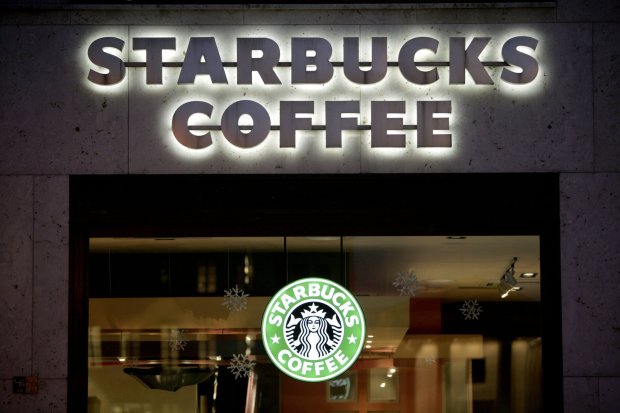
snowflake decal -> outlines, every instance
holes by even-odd
[[[240,377],[248,377],[251,371],[254,369],[255,363],[249,359],[249,356],[241,354],[234,354],[229,366],[227,367],[234,375],[236,380]]]
[[[247,309],[247,297],[250,295],[243,293],[245,292],[236,285],[232,289],[225,290],[224,301],[222,305],[226,306],[230,311],[239,311]]]
[[[466,300],[460,310],[464,316],[465,320],[471,320],[473,319],[478,320],[479,315],[483,311],[477,300]]]
[[[176,351],[180,351],[184,350],[188,343],[187,342],[184,330],[174,329],[170,330],[170,335],[169,344],[170,348]]]
[[[401,296],[406,295],[410,296],[414,296],[418,289],[418,281],[416,276],[413,271],[409,271],[405,272],[398,272],[397,277],[393,283],[393,286],[399,291]]]

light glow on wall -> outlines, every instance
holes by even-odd
[[[76,50],[76,60],[82,62],[87,62],[84,66],[83,75],[80,80],[83,86],[87,89],[98,95],[108,95],[112,96],[126,94],[128,89],[128,84],[123,82],[113,85],[99,85],[88,80],[89,71],[92,69],[103,73],[107,73],[108,69],[90,62],[88,58],[88,50],[91,44],[98,39],[104,37],[120,36],[118,32],[113,33],[106,31],[92,34],[86,38],[82,46]],[[128,60],[128,55],[126,47],[121,53],[116,49],[107,47],[103,49],[105,52],[113,55],[124,61]]]
[[[544,53],[540,33],[528,28],[499,33],[498,27],[490,25],[479,28],[448,25],[442,28],[401,26],[267,26],[204,26],[171,28],[131,27],[126,35],[98,33],[89,37],[79,52],[86,57],[87,70],[105,74],[107,68],[93,63],[89,48],[98,39],[115,36],[124,43],[123,51],[105,46],[101,51],[125,62],[127,72],[117,84],[100,85],[83,78],[89,88],[97,93],[129,93],[132,115],[144,120],[160,118],[153,126],[152,134],[161,136],[160,144],[171,149],[179,158],[204,160],[213,158],[250,161],[271,157],[275,152],[283,159],[291,160],[318,153],[326,159],[338,159],[350,151],[375,159],[453,157],[458,153],[460,130],[467,122],[458,108],[471,100],[491,98],[500,106],[503,99],[526,99],[540,94],[544,88],[545,67],[540,58]],[[369,85],[350,80],[342,65],[351,57],[343,48],[344,38],[357,38],[359,43],[359,60],[377,65],[381,60],[373,61],[374,38],[386,38],[387,71]],[[244,128],[233,125],[242,141],[232,141],[222,122],[228,108],[247,101],[259,105],[267,112],[270,131],[261,143],[242,144],[261,123],[245,113],[235,117]],[[210,136],[213,142],[204,147],[188,148],[171,129],[171,121],[180,106],[192,101],[209,103],[212,114],[192,114],[186,126],[208,129],[188,131],[193,136]],[[277,59],[278,65],[247,73],[251,84],[240,84],[238,39],[265,39],[261,45],[277,45],[278,56],[267,51],[251,49],[248,59]],[[313,130],[295,126],[294,140],[284,143],[280,104],[287,101],[301,101],[314,105],[311,113],[300,112],[295,117],[302,125],[310,123]],[[323,83],[299,83],[295,81],[294,56],[296,38],[315,44],[316,50],[305,50],[307,76],[328,76]],[[345,114],[331,118],[333,122],[342,122],[341,138],[328,137],[330,102],[359,102],[359,113],[353,113],[357,130],[351,130],[350,116]],[[411,39],[420,37],[424,46],[406,55],[422,65],[406,70],[400,54]],[[419,120],[420,102],[450,102],[448,108]],[[397,113],[387,113],[378,121],[371,116],[375,102],[394,102]],[[521,84],[503,80],[507,69],[516,78],[537,72],[533,79]],[[463,47],[463,79],[451,73],[458,70],[458,47]],[[416,84],[409,79],[416,73],[427,73],[428,84]],[[197,44],[199,38],[212,48],[191,52],[187,45]],[[218,72],[202,73],[214,60],[223,62]],[[181,80],[183,71],[196,71],[190,83]],[[319,61],[327,46],[332,48],[328,63]],[[271,72],[279,84],[266,84],[263,77]],[[371,64],[360,68],[368,77],[372,75]],[[199,61],[184,62],[196,53],[203,54]],[[432,135],[450,136],[443,144]],[[425,119],[435,125],[423,128]],[[468,47],[475,51],[467,58]],[[164,67],[156,67],[160,57]],[[513,64],[503,62],[507,55]],[[535,47],[520,46],[519,41]],[[424,140],[421,133],[431,133]],[[205,58],[205,50],[212,54]]]

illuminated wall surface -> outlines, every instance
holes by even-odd
[[[620,393],[618,253],[620,242],[620,89],[620,10],[616,1],[590,2],[568,0],[548,3],[525,3],[486,8],[469,5],[454,8],[431,6],[292,7],[288,8],[235,6],[209,9],[183,8],[78,6],[61,2],[23,5],[4,2],[0,9],[0,320],[5,332],[0,349],[0,410],[10,412],[35,411],[67,411],[69,229],[69,176],[83,174],[195,174],[425,173],[530,172],[559,174],[564,412],[616,412]],[[266,84],[254,77],[250,84],[238,84],[236,65],[224,65],[227,83],[215,83],[202,75],[193,83],[179,84],[181,67],[163,67],[161,84],[147,84],[145,67],[146,53],[132,42],[139,37],[176,38],[175,50],[164,51],[164,62],[183,62],[190,37],[214,37],[222,62],[237,62],[236,38],[267,37],[278,45],[281,63],[291,62],[291,38],[324,38],[332,47],[331,62],[344,62],[343,38],[360,38],[362,60],[370,60],[368,45],[372,37],[387,37],[387,69],[385,77],[373,84],[360,84],[345,77],[343,67],[334,64],[333,76],[323,84],[295,84],[288,65],[275,66],[274,72],[282,85]],[[503,62],[502,45],[518,35],[538,40],[536,47],[522,50],[534,59],[539,70],[531,81],[519,85],[500,79],[505,66],[498,64],[482,66],[493,84],[476,81],[467,71],[463,84],[450,81],[450,38],[464,38],[467,45],[475,38],[489,38],[479,56],[481,62]],[[225,111],[234,101],[256,101],[269,116],[269,132],[260,143],[244,149],[232,143],[219,129]],[[122,80],[114,85],[96,85],[88,79],[89,70],[101,70],[88,59],[88,45],[101,37],[115,37],[125,42],[122,52],[108,51],[130,63]],[[198,150],[185,147],[173,135],[172,118],[180,106],[191,101],[208,102],[212,107],[211,117],[199,116],[192,123],[211,126],[212,144]],[[425,36],[437,40],[437,53],[418,51],[415,60],[439,62],[436,81],[423,85],[406,80],[397,64],[400,49],[409,39]],[[435,133],[450,135],[450,146],[426,147],[419,146],[419,102],[448,101]],[[341,145],[327,147],[327,101],[359,101],[354,130],[343,130]],[[312,115],[296,133],[294,147],[282,145],[281,101],[313,102]],[[402,102],[388,108],[398,116],[379,115],[394,131],[386,134],[396,147],[372,146],[372,102]],[[40,388],[36,395],[13,394],[12,377],[38,374]],[[509,188],[488,188],[501,196],[528,197],[526,193],[511,193]]]
[[[529,23],[516,24],[434,25],[274,25],[90,25],[3,27],[5,38],[17,38],[17,42],[4,42],[2,55],[11,56],[4,81],[13,93],[3,96],[4,106],[13,107],[20,116],[4,114],[4,129],[11,132],[2,155],[2,171],[8,173],[295,173],[477,172],[576,171],[588,169],[595,147],[590,139],[593,113],[592,78],[590,71],[592,32],[586,24],[554,25]],[[292,38],[320,39],[331,48],[332,75],[324,83],[295,83],[289,66],[276,66],[271,72],[281,84],[266,84],[255,72],[250,84],[239,84],[237,38],[266,38],[279,49],[279,62],[291,64]],[[190,119],[192,125],[219,128],[227,108],[237,101],[253,101],[261,112],[255,121],[250,147],[241,149],[217,130],[210,131],[210,145],[198,143],[199,149],[187,149],[172,133],[173,115],[183,105],[193,101],[208,103],[212,116],[196,115]],[[343,44],[346,37],[359,39],[362,61],[371,61],[371,37],[387,39],[387,74],[371,85],[352,82],[344,74]],[[122,79],[113,85],[100,86],[87,79],[90,71],[107,72],[89,60],[88,47],[102,37],[115,37],[122,45],[106,50],[128,64]],[[505,71],[520,72],[518,65],[503,66],[502,48],[509,39],[526,36],[534,42],[535,48],[520,46],[520,57],[530,56],[535,66],[531,80],[521,84],[502,80]],[[196,69],[212,73],[194,76],[190,68],[157,67],[156,57],[171,64],[183,64],[190,38],[212,38],[210,64]],[[296,117],[307,123],[284,141],[282,127],[281,101],[307,102]],[[459,66],[450,38],[469,46],[478,37],[470,55],[488,66],[469,65],[458,82]],[[339,121],[326,119],[330,101],[351,101],[355,108],[343,108],[342,132],[328,138],[326,128]],[[436,111],[445,113],[435,126],[417,119],[420,105],[436,101],[449,103]],[[153,79],[147,83],[147,69],[139,66],[148,60],[144,38],[164,38],[159,47],[173,48],[152,52]],[[347,130],[353,122],[363,129],[387,129],[388,142],[373,148],[370,130]],[[414,54],[403,45],[415,38],[429,38],[437,53],[422,49]],[[438,80],[419,85],[404,77],[403,72],[427,71]],[[372,121],[372,101],[378,106],[384,101],[395,104],[384,109],[395,114],[379,116],[390,121]],[[449,135],[447,143],[428,137],[425,145],[420,138],[422,124],[436,134]],[[402,68],[414,59],[422,63],[437,62],[439,67]],[[216,56],[227,66],[219,71]],[[40,38],[46,38],[47,47],[41,48]],[[34,94],[46,99],[23,99]],[[483,71],[475,80],[470,73]]]

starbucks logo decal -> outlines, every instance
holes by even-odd
[[[295,379],[312,382],[324,381],[338,376],[348,369],[358,358],[362,350],[366,333],[365,321],[360,305],[352,294],[342,286],[329,280],[318,278],[306,278],[294,282],[281,289],[270,301],[266,308],[262,322],[262,340],[268,355],[275,365],[286,374]]]
[[[312,360],[318,360],[333,352],[338,346],[342,340],[342,322],[340,317],[334,309],[327,304],[317,301],[310,304],[304,303],[291,312],[287,318],[285,325],[285,329],[286,341],[290,348],[299,356]],[[328,311],[332,314],[331,318],[327,316]]]

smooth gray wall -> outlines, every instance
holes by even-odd
[[[254,167],[233,168],[221,162],[217,167],[182,163],[162,151],[146,155],[139,144],[145,132],[127,118],[132,109],[126,94],[90,94],[77,79],[84,76],[75,49],[83,44],[83,36],[98,28],[128,34],[128,30],[146,25],[225,24],[235,25],[278,24],[332,25],[345,23],[353,25],[499,25],[534,25],[557,43],[549,53],[560,63],[548,88],[549,97],[534,114],[525,107],[518,108],[513,118],[501,112],[501,102],[475,97],[467,104],[484,106],[477,125],[460,129],[464,151],[452,162],[437,160],[407,164],[401,162],[387,169],[381,162],[335,163],[327,169],[310,160],[304,167],[309,172],[334,172],[346,167],[348,172],[560,172],[562,304],[565,412],[615,413],[620,402],[620,289],[617,282],[620,272],[620,53],[620,7],[617,1],[558,1],[556,7],[464,8],[401,8],[393,5],[355,10],[352,6],[322,8],[235,7],[212,9],[143,7],[79,8],[60,2],[2,2],[0,21],[0,299],[0,324],[5,327],[0,352],[0,410],[4,412],[65,411],[67,398],[68,258],[68,232],[69,174],[182,173],[252,172]],[[33,396],[12,394],[12,376],[33,374],[40,376],[40,392]],[[295,161],[277,170],[266,164],[255,166],[261,173],[300,172]],[[519,137],[502,135],[501,130],[520,131]],[[525,125],[517,120],[520,114],[529,118]]]

